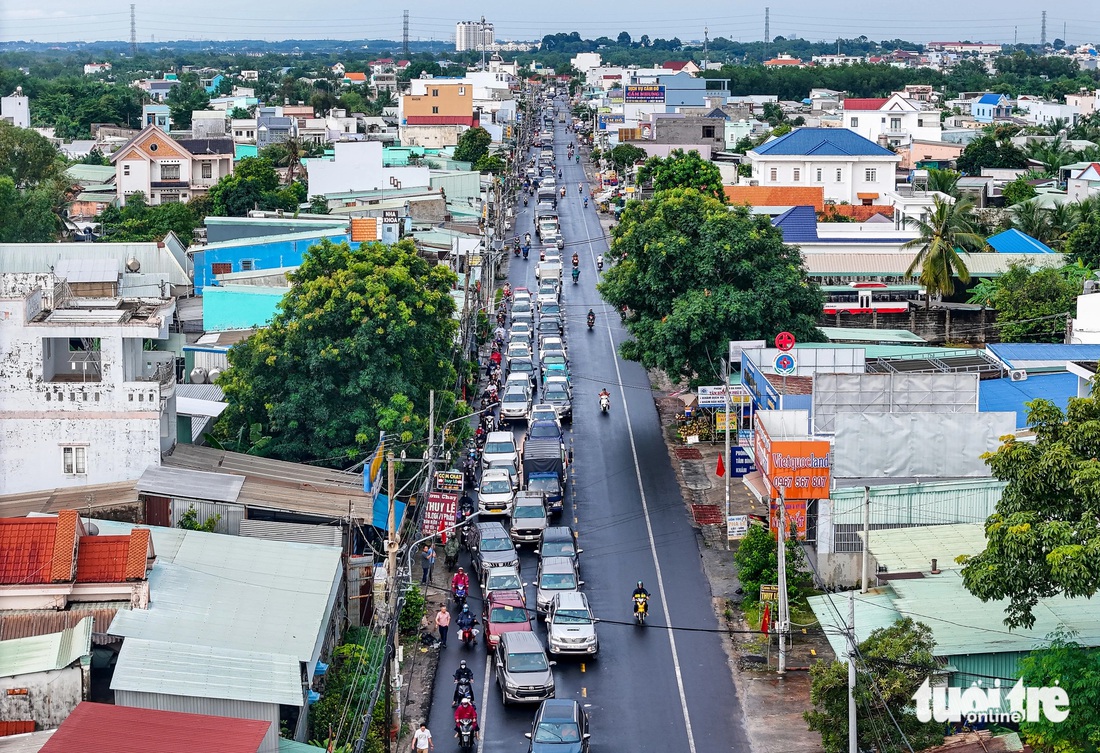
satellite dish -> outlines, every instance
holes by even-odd
[[[99,535],[99,530],[95,523],[94,523],[89,519],[85,519],[84,524],[87,535],[91,536],[95,536]]]

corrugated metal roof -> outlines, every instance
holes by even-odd
[[[95,183],[102,184],[115,178],[117,169],[113,166],[89,165],[76,164],[66,168],[65,172],[67,176],[77,182],[85,185]]]
[[[0,641],[0,676],[11,677],[31,673],[63,669],[91,653],[91,642],[93,621],[89,616],[80,620],[76,626],[51,634]]]
[[[1032,361],[1052,362],[1083,361],[1100,361],[1100,345],[1090,344],[1028,343],[994,343],[987,346],[988,350],[999,360],[1010,368],[1022,368],[1023,362]]]
[[[0,752],[5,753],[39,753],[58,730],[46,730],[0,737]],[[85,750],[80,753],[91,753]]]
[[[267,235],[223,241],[218,243],[210,243],[195,250],[204,252],[225,249],[231,249],[271,243],[319,240],[323,238],[329,238],[346,235],[350,232],[350,228],[346,226],[338,227],[330,227],[322,226],[317,228],[299,232],[276,235]]]
[[[890,484],[870,487],[871,505],[871,524],[876,525],[893,525],[926,526],[938,524],[971,523],[984,522],[993,512],[1006,484],[996,479],[983,478],[923,483]],[[834,510],[833,517],[835,524],[862,525],[864,489],[860,486],[836,488],[829,494]]]
[[[317,753],[325,749],[280,737],[278,741],[278,747],[279,753]]]
[[[850,253],[815,252],[803,254],[804,266],[810,276],[830,276],[904,277],[914,255],[907,253]],[[1000,276],[1015,264],[1027,267],[1060,267],[1064,262],[1060,255],[1029,254],[964,253],[960,255],[972,276]]]
[[[793,243],[812,242],[818,240],[817,225],[817,217],[814,208],[809,206],[794,206],[774,219],[771,224],[782,231],[784,243]]]
[[[821,596],[809,597],[807,601],[818,620],[836,657],[841,661],[848,651],[846,635],[849,593],[837,593]],[[866,594],[855,593],[856,629],[857,640],[863,641],[875,629],[889,627],[901,617],[893,608],[891,595],[884,589],[870,589]]]
[[[224,394],[222,388],[215,384],[177,384],[175,389],[177,398],[182,397],[201,400],[218,401],[224,401]]]
[[[110,259],[122,265],[132,258],[140,263],[141,271],[147,273],[168,273],[172,285],[189,286],[191,281],[186,270],[167,247],[158,247],[158,243],[96,243],[75,242],[71,243],[0,243],[0,273],[45,273],[64,259]]]
[[[942,570],[957,569],[961,567],[954,559],[961,555],[976,555],[985,549],[984,523],[962,523],[960,524],[875,530],[870,536],[870,551],[879,565],[886,566],[889,573],[919,572],[929,570],[933,559],[937,560],[937,567]]]
[[[146,709],[85,702],[81,702],[42,749],[42,753],[188,753],[211,751],[219,753],[256,753],[271,725],[267,721]],[[0,750],[8,751],[0,745]]]
[[[298,658],[288,654],[218,648],[207,645],[192,645],[170,641],[140,639],[127,637],[119,654],[110,687],[114,691],[122,690],[201,698],[226,699],[298,706],[303,706],[303,692]]]
[[[280,541],[286,541],[338,547],[342,545],[343,529],[339,526],[331,526],[300,524],[275,521],[253,520],[242,520],[240,524],[239,535],[249,537]]]
[[[129,602],[103,602],[101,603],[81,603],[82,608],[65,611],[49,610],[17,610],[0,612],[0,639],[5,640],[52,634],[73,627],[83,619],[90,617],[93,621],[92,642],[97,645],[106,645],[118,642],[118,639],[107,635],[110,624],[119,610],[131,608]]]
[[[221,502],[236,502],[245,478],[239,476],[160,466],[149,466],[135,485],[136,491],[161,496],[188,499],[197,499]]]
[[[918,335],[906,330],[855,328],[831,327],[820,327],[818,328],[830,341],[858,342],[895,343],[899,344],[908,343],[916,343],[923,344],[927,342]]]
[[[292,654],[305,663],[311,660],[333,604],[341,571],[341,550],[333,547],[273,541],[153,526],[152,534],[157,560],[149,575],[150,590],[155,596],[149,609],[118,613],[109,630],[113,635],[209,646],[233,650]],[[131,524],[96,520],[103,534],[132,529]]]
[[[105,282],[117,282],[121,273],[122,264],[116,260],[108,258],[98,258],[96,259],[62,259],[55,265],[54,272],[57,277],[63,278],[70,283]]]
[[[1056,253],[1053,249],[1034,238],[1014,228],[1010,229],[989,237],[986,242],[998,253],[1035,253],[1052,254]]]
[[[68,509],[88,510],[137,504],[138,498],[132,481],[116,483],[64,488],[0,496],[0,514],[6,517],[26,516],[30,513],[56,513]]]
[[[1024,381],[1014,381],[1009,378],[982,380],[979,384],[979,410],[993,412],[1015,412],[1017,419],[1017,428],[1027,428],[1027,403],[1038,398],[1049,400],[1053,402],[1064,411],[1068,405],[1069,398],[1078,396],[1078,377],[1071,373],[1062,372],[1050,374],[1032,374]]]

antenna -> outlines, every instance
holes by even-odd
[[[482,70],[486,70],[486,52],[485,31],[486,22],[484,16],[481,17],[479,31],[480,29],[480,35],[479,40],[481,44],[482,56]],[[1045,17],[1045,11],[1044,13],[1044,19]]]
[[[765,48],[765,56],[768,52],[768,47],[770,44],[770,7],[766,7],[765,10],[764,38]]]
[[[409,11],[404,9],[403,14],[403,53],[408,59],[409,53]]]
[[[130,3],[130,37],[131,57],[136,57],[137,51],[136,21],[135,12],[135,3]]]
[[[1041,35],[1040,44],[1044,46],[1047,42],[1047,12],[1042,10],[1041,25]]]

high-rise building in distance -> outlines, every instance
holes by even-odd
[[[468,50],[479,50],[483,48],[489,49],[495,42],[495,37],[493,24],[489,23],[482,17],[480,21],[473,21],[457,22],[456,27],[456,35],[455,39],[456,51],[460,52]]]

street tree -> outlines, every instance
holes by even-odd
[[[476,163],[480,158],[488,153],[488,149],[491,142],[491,135],[483,128],[477,127],[466,130],[460,137],[454,151],[454,159],[458,161]]]
[[[1063,753],[1100,750],[1100,648],[1080,646],[1072,634],[1059,632],[1052,635],[1048,646],[1028,653],[1020,659],[1021,677],[1027,687],[1046,687],[1061,686],[1070,700],[1069,715],[1064,721],[1053,722],[1042,716],[1037,722],[1021,722],[1020,729],[1024,742],[1040,753]]]
[[[59,225],[59,217],[53,213],[53,191],[46,187],[19,190],[12,178],[6,175],[0,175],[0,243],[45,243],[55,241]]]
[[[483,154],[477,161],[472,168],[479,172],[485,173],[498,174],[502,172],[506,169],[506,165],[503,159],[496,155]]]
[[[263,435],[270,438],[259,451],[265,455],[291,461],[321,461],[336,466],[345,465],[374,448],[381,431],[414,449],[426,445],[429,390],[436,390],[436,416],[450,416],[456,408],[453,389],[458,375],[451,359],[457,325],[452,317],[456,306],[450,293],[456,277],[445,265],[429,266],[409,240],[394,245],[364,244],[357,249],[325,240],[307,252],[299,269],[290,276],[292,286],[280,304],[272,323],[229,351],[229,368],[220,379],[228,405],[218,425],[218,437],[233,438],[259,424]]]
[[[298,204],[306,200],[307,193],[305,185],[296,181],[280,189],[278,173],[266,158],[250,157],[241,160],[232,174],[223,177],[209,191],[212,213],[217,216],[246,216],[248,212],[256,208],[271,210],[278,209],[295,210]]]
[[[929,191],[936,191],[955,198],[959,196],[958,184],[961,174],[953,170],[932,168],[928,170],[928,182],[927,186]]]
[[[857,706],[857,736],[860,750],[876,750],[882,753],[899,753],[910,750],[922,750],[943,743],[943,725],[934,721],[922,723],[909,710],[913,702],[913,695],[924,681],[941,670],[933,655],[935,643],[931,628],[907,617],[888,627],[876,629],[863,641],[858,644],[856,685],[854,695]],[[845,661],[816,662],[812,667],[810,699],[814,709],[803,714],[810,730],[820,733],[825,753],[846,753],[848,749],[848,666]],[[844,610],[843,599],[840,595],[840,609]]]
[[[1082,263],[1092,269],[1100,268],[1100,221],[1094,222],[1085,222],[1077,225],[1066,241],[1064,249],[1068,257],[1073,261]]]
[[[984,456],[994,478],[1008,483],[992,515],[985,521],[986,547],[980,554],[961,559],[964,586],[982,601],[1007,601],[1004,624],[1011,628],[1033,628],[1038,601],[1061,595],[1072,598],[1092,598],[1100,588],[1100,461],[1100,432],[1100,404],[1095,379],[1090,398],[1070,398],[1066,412],[1052,402],[1041,398],[1028,403],[1028,424],[1034,434],[1022,441],[1010,435],[997,450]]]
[[[645,202],[628,202],[616,228],[609,255],[616,262],[605,272],[599,288],[605,299],[617,308],[627,308],[627,326],[633,338],[622,345],[622,355],[649,368],[660,367],[675,378],[718,374],[717,358],[728,340],[767,339],[786,329],[805,342],[822,339],[815,325],[825,302],[819,287],[807,279],[799,250],[782,242],[782,234],[765,218],[751,215],[746,207],[733,209],[693,188],[673,188]]]
[[[760,585],[778,583],[778,539],[766,526],[752,525],[744,538],[739,541],[734,557],[737,568],[738,580],[743,590],[745,602],[750,604],[759,600]],[[807,581],[805,553],[792,528],[785,539],[785,562],[788,588],[793,591],[801,584]]]
[[[654,192],[666,191],[676,188],[693,188],[724,203],[725,198],[720,171],[715,164],[702,158],[696,149],[685,153],[682,149],[671,150],[668,158],[650,157],[639,170],[638,180],[641,184],[652,182]]]
[[[629,143],[620,143],[609,151],[606,156],[617,170],[622,171],[647,158],[647,151]]]
[[[901,246],[906,250],[916,249],[916,253],[906,272],[906,276],[912,276],[916,270],[920,270],[919,279],[926,292],[926,308],[930,306],[932,295],[949,295],[954,292],[954,277],[965,283],[969,282],[970,275],[959,253],[960,249],[980,250],[985,247],[985,241],[978,233],[971,200],[965,198],[953,202],[945,201],[935,196],[933,211],[926,218],[906,218],[906,223],[915,226],[920,235]]]
[[[194,229],[200,225],[203,219],[189,203],[171,203],[156,205],[147,205],[145,201],[134,201],[134,195],[129,195],[125,207],[109,207],[96,218],[101,226],[101,240],[108,242],[146,242],[163,240],[171,231],[186,243],[192,238]]]
[[[1043,342],[1054,343],[1065,342],[1065,319],[1075,311],[1077,297],[1083,289],[1083,280],[1088,271],[1082,266],[1071,265],[1060,269],[1046,268],[1032,270],[1021,265],[1015,265],[996,280],[996,292],[993,296],[992,303],[997,312],[998,329],[1001,340],[1005,342]]]

